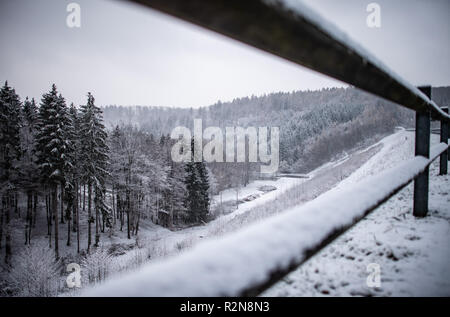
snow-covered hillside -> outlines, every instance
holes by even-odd
[[[450,187],[449,176],[438,176],[439,168],[439,159],[431,165],[430,174],[429,215],[423,219],[416,219],[412,214],[413,184],[407,187],[308,262],[285,278],[263,294],[266,296],[410,296],[450,296],[450,250],[448,242],[450,238]],[[382,140],[383,148],[360,168],[337,187],[342,187],[348,184],[357,182],[366,176],[376,174],[414,156],[414,132],[401,131]],[[369,273],[367,267],[371,263],[379,264],[381,272],[381,287],[369,288],[366,282]],[[440,141],[438,135],[432,135],[432,145]]]

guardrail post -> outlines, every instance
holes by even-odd
[[[442,119],[441,118],[440,129],[440,142],[448,144],[449,132],[449,126],[446,120]],[[445,151],[440,157],[440,171],[439,175],[447,175],[448,171],[448,160],[450,160],[450,158],[448,154],[448,151]],[[448,113],[448,108],[441,108],[444,112]]]
[[[416,156],[420,155],[429,158],[430,154],[430,113],[429,109],[424,111],[416,111],[415,149],[415,154]],[[429,178],[429,169],[428,167],[414,180],[414,190],[413,215],[417,217],[425,217],[428,212],[428,200]],[[431,99],[431,86],[426,86],[418,88]]]

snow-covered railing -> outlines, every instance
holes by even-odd
[[[350,228],[408,184],[421,173],[443,152],[449,147],[446,143],[440,143],[431,149],[430,159],[418,156],[382,173],[346,187],[328,192],[300,207],[295,207],[269,219],[252,225],[240,231],[221,238],[202,242],[191,250],[176,257],[148,265],[139,270],[121,278],[109,281],[82,294],[86,296],[183,296],[187,297],[210,296],[252,296],[257,295],[281,279],[326,246],[338,236]]]
[[[428,170],[431,163],[440,156],[440,174],[447,174],[448,129],[449,115],[431,100],[431,87],[416,88],[390,70],[373,56],[351,40],[343,33],[297,1],[285,0],[131,0],[207,28],[355,86],[376,95],[416,111],[416,157],[382,173],[350,186],[328,192],[303,206],[290,209],[276,216],[250,226],[236,233],[217,239],[203,242],[180,256],[150,264],[135,272],[86,291],[82,295],[89,296],[250,296],[259,294],[303,263],[414,180],[414,215],[421,217],[426,215],[428,210]],[[441,122],[441,143],[430,150],[430,115]]]

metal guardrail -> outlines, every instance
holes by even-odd
[[[416,157],[378,175],[366,179],[352,187],[338,193],[328,192],[296,210],[286,212],[221,239],[203,243],[187,253],[160,263],[150,264],[142,270],[88,291],[83,295],[92,296],[256,296],[306,261],[414,180],[414,215],[418,217],[426,216],[428,209],[428,195],[429,165],[440,156],[440,175],[447,174],[449,126],[450,116],[431,100],[431,87],[416,88],[400,78],[376,59],[308,9],[300,5],[296,8],[289,7],[283,1],[260,0],[130,0],[215,31],[319,72],[416,111]],[[441,121],[441,143],[430,150],[430,116]],[[310,241],[300,234],[292,233],[292,228],[305,231],[316,239]],[[274,234],[268,246],[257,241],[264,241],[269,232]],[[328,217],[326,223],[316,221],[319,217]],[[366,198],[357,200],[348,198],[357,196]],[[187,275],[186,268],[191,270]]]

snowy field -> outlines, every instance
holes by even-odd
[[[408,186],[324,250],[262,295],[267,296],[450,296],[450,187],[449,176],[438,176],[439,168],[439,159],[431,165],[430,176],[429,215],[423,219],[416,219],[412,214],[413,184]],[[384,139],[382,149],[353,174],[342,182],[338,187],[357,182],[366,176],[373,175],[412,157],[414,152],[414,132],[401,131]],[[367,267],[371,263],[379,264],[381,271],[381,284],[379,288],[369,288],[365,282],[368,276]],[[438,143],[440,137],[432,134],[432,145]]]

